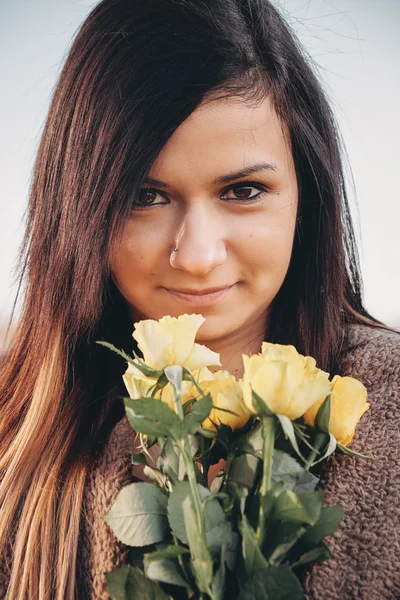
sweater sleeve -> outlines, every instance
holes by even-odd
[[[110,600],[105,577],[105,573],[120,568],[124,563],[128,548],[118,540],[111,529],[102,518],[113,504],[120,489],[136,480],[131,459],[131,454],[137,447],[137,437],[124,416],[114,428],[93,470],[89,473],[86,485],[82,510],[80,541],[78,554],[77,575],[78,600]]]
[[[350,448],[360,452],[374,450],[368,459],[357,458],[337,453],[323,467],[320,487],[326,491],[325,505],[339,504],[344,508],[345,517],[336,533],[326,540],[334,558],[320,564],[314,564],[306,575],[304,582],[307,600],[394,600],[400,598],[400,368],[400,335],[379,329],[369,329],[360,326],[353,334],[353,344],[342,366],[342,374],[358,376],[367,388],[370,409],[363,415]]]

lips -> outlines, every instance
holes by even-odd
[[[203,289],[202,290],[196,289],[182,288],[178,289],[166,288],[168,291],[180,294],[191,295],[203,296],[204,295],[217,293],[228,289],[233,286],[228,285],[227,286],[223,286],[211,288]]]
[[[234,286],[233,285],[202,289],[182,288],[176,289],[168,288],[164,288],[170,297],[179,302],[188,305],[207,306],[216,304],[228,295]]]

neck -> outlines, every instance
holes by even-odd
[[[215,340],[207,342],[202,340],[201,343],[205,345],[215,352],[220,353],[220,361],[223,367],[209,367],[212,372],[223,369],[228,371],[238,379],[243,376],[243,365],[242,354],[258,354],[261,350],[261,345],[265,338],[265,317],[263,317],[258,324],[253,324],[245,330],[240,330],[231,335]]]

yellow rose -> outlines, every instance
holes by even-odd
[[[197,331],[205,320],[201,315],[189,315],[185,314],[178,317],[165,316],[158,321],[150,320],[143,320],[135,324],[133,335],[143,355],[145,364],[156,370],[163,370],[166,366],[179,365],[193,371],[205,366],[213,365],[220,366],[219,355],[206,347],[195,342]],[[142,379],[146,377],[131,365],[130,372],[134,372],[137,379]]]
[[[204,392],[210,394],[213,402],[213,407],[208,418],[202,423],[202,427],[209,429],[215,430],[216,428],[213,422],[218,425],[223,424],[230,426],[234,430],[238,429],[246,424],[250,416],[247,411],[243,408],[242,393],[242,388],[240,383],[231,375],[226,371],[218,371],[213,374],[207,369],[202,369],[202,373],[201,380],[198,384]],[[198,392],[194,386],[192,392],[193,396],[198,396]],[[218,408],[226,409],[232,411],[237,414],[232,414]]]
[[[286,345],[278,344],[267,342],[262,342],[261,351],[261,355],[269,359],[276,360],[283,360],[284,362],[299,361],[303,364],[306,358],[302,355],[297,352],[296,348],[292,345]]]
[[[151,393],[150,388],[155,385],[155,380],[150,378],[136,379],[136,371],[133,367],[130,372],[131,365],[129,365],[127,370],[123,376],[124,383],[131,398],[136,399],[143,397],[150,397]],[[169,382],[162,390],[158,390],[155,396],[156,399],[160,399],[168,405],[171,410],[174,410],[174,403],[171,385]],[[183,404],[192,397],[191,390],[193,384],[189,381],[182,381],[181,398],[182,405]]]
[[[350,443],[354,435],[356,427],[361,417],[369,408],[370,404],[366,402],[367,395],[367,391],[364,385],[359,381],[351,377],[343,377],[336,375],[331,382],[331,415],[330,419],[329,430],[339,443],[346,446]],[[305,422],[310,425],[314,426],[317,413],[322,401],[319,401],[308,410],[304,415]]]
[[[313,358],[304,356],[298,353],[294,347],[263,342],[261,354],[251,356],[243,355],[244,366],[243,389],[244,403],[250,412],[256,412],[253,403],[252,391],[256,392],[274,414],[282,414],[293,420],[302,416],[310,406],[319,400],[323,401],[330,393],[329,374],[317,368]]]

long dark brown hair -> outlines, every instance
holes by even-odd
[[[120,381],[125,365],[94,341],[104,338],[129,351],[131,342],[131,323],[127,307],[110,279],[109,252],[149,169],[169,137],[200,103],[216,97],[235,96],[256,100],[269,94],[290,138],[299,186],[298,224],[291,264],[285,281],[272,306],[269,340],[294,344],[301,352],[315,356],[320,367],[332,372],[336,367],[347,323],[375,323],[363,308],[357,256],[345,187],[339,139],[331,109],[305,55],[286,23],[268,0],[103,0],[91,11],[74,40],[55,89],[36,160],[30,192],[29,215],[21,262],[21,275],[26,291],[22,316],[0,371],[0,555],[9,558],[9,598],[16,600],[72,600],[76,592],[76,560],[79,536],[79,522],[86,474],[99,445],[122,414]]]

